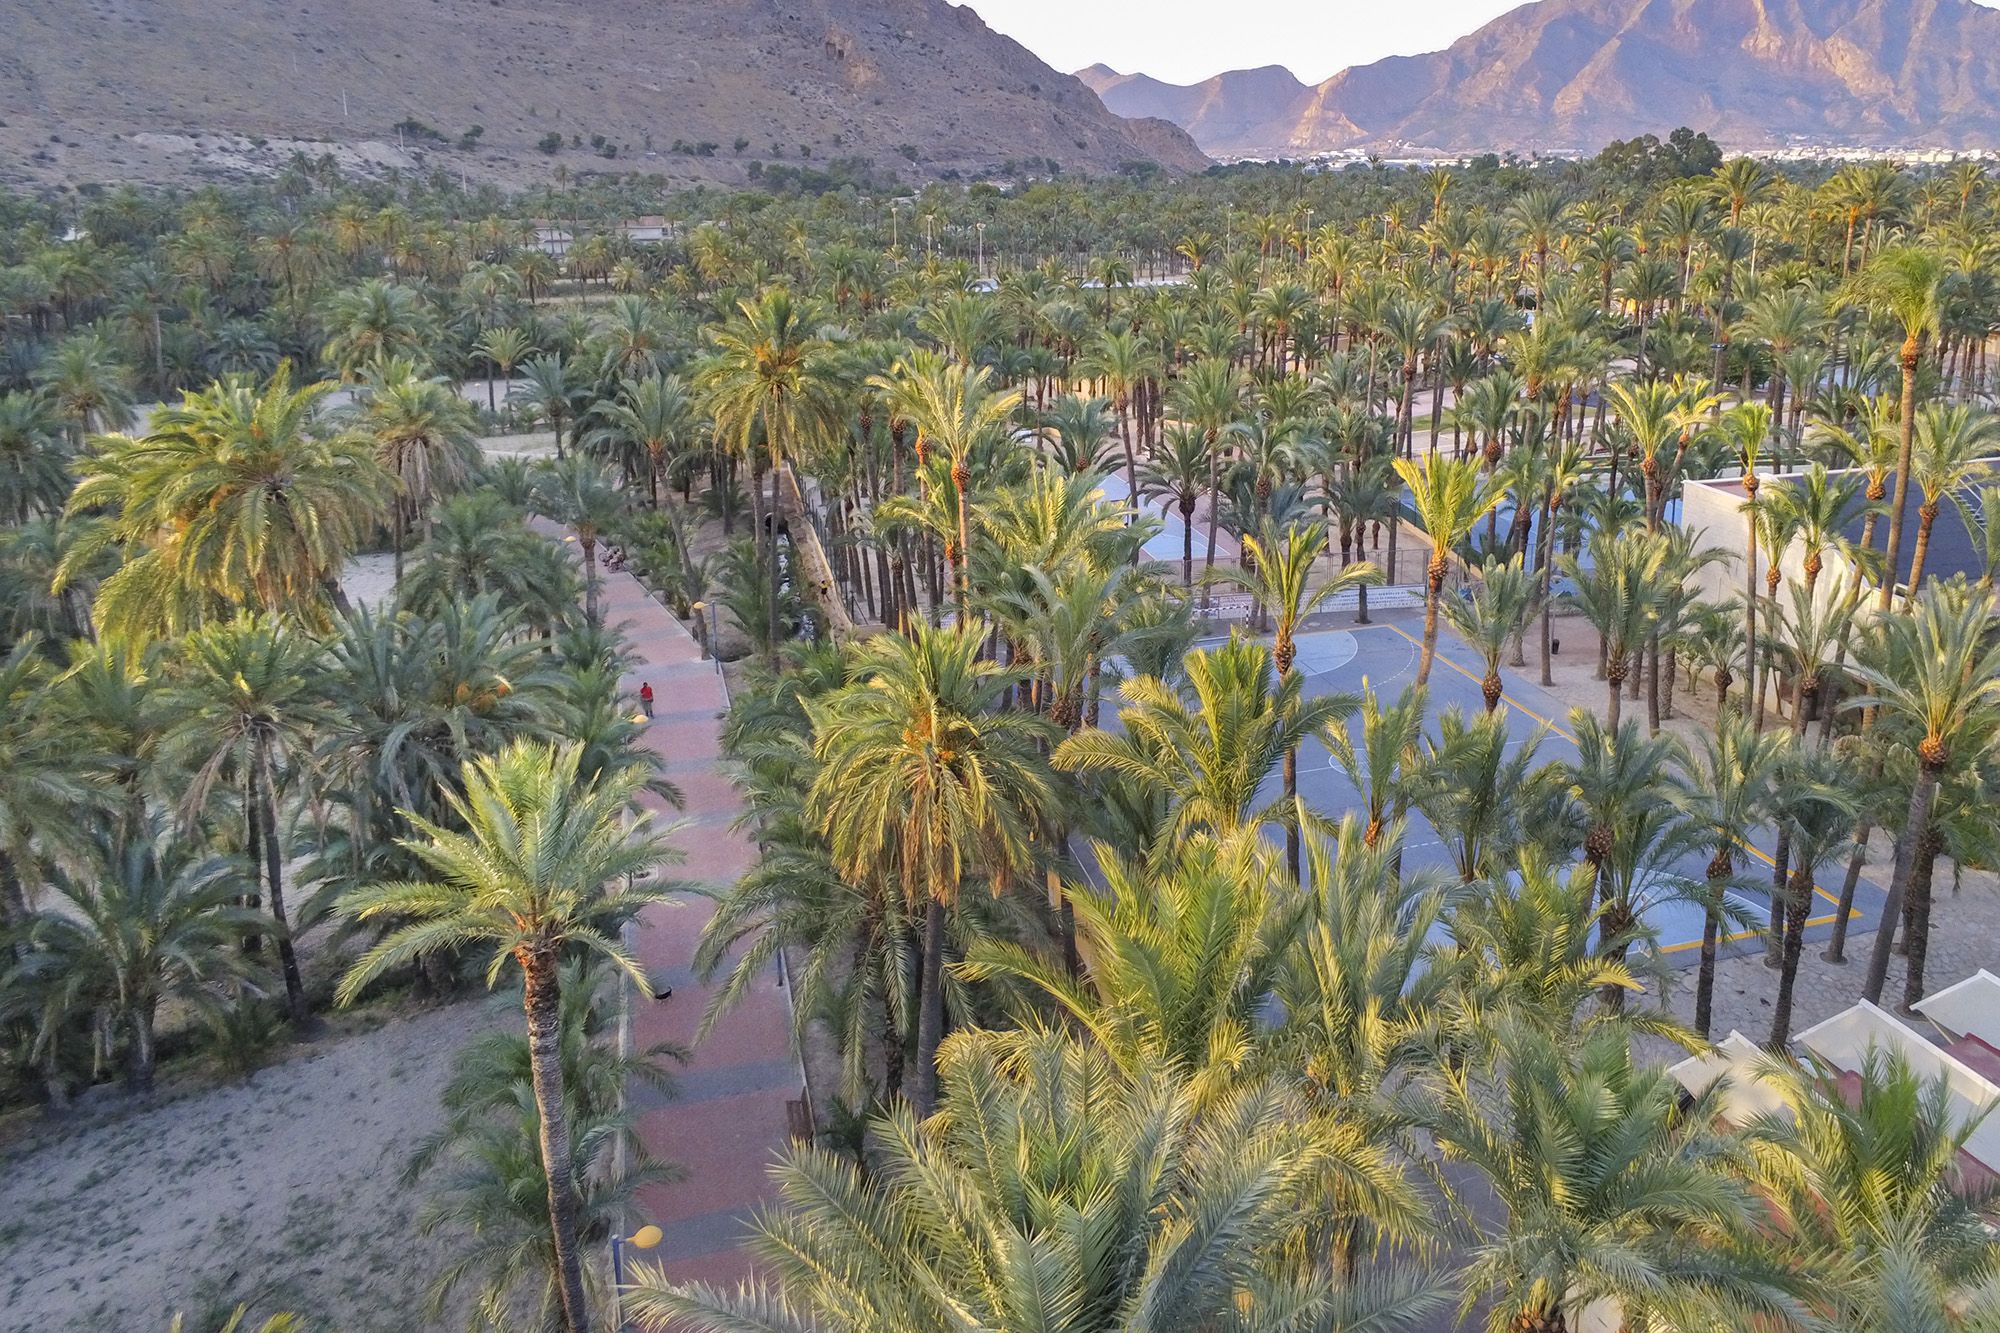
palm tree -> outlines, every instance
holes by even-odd
[[[1591,562],[1586,568],[1577,556],[1560,556],[1562,572],[1572,585],[1566,600],[1592,624],[1599,634],[1607,684],[1607,727],[1614,732],[1618,729],[1622,708],[1623,686],[1639,652],[1653,632],[1666,575],[1668,546],[1664,538],[1638,530],[1608,535],[1601,530],[1591,544]]]
[[[1710,858],[1707,866],[1703,933],[1695,995],[1694,1030],[1703,1038],[1710,1036],[1714,981],[1726,908],[1726,892],[1734,875],[1736,851],[1768,805],[1777,765],[1792,744],[1789,734],[1757,732],[1746,720],[1729,718],[1691,749],[1683,765],[1687,783],[1677,794],[1686,816],[1704,830]]]
[[[1143,335],[1135,330],[1107,329],[1101,333],[1098,343],[1076,367],[1078,373],[1100,381],[1116,412],[1123,449],[1129,496],[1136,498],[1139,492],[1139,479],[1132,432],[1131,409],[1133,394],[1146,382],[1158,373],[1159,368]]]
[[[1505,692],[1499,665],[1509,645],[1519,640],[1536,611],[1541,596],[1539,576],[1527,570],[1520,555],[1506,560],[1490,554],[1464,596],[1445,600],[1443,607],[1445,619],[1483,657],[1486,669],[1482,681],[1482,692],[1487,712],[1496,710]]]
[[[1779,942],[1779,982],[1772,1004],[1772,1025],[1766,1044],[1773,1052],[1783,1052],[1790,1038],[1795,985],[1809,912],[1815,894],[1818,870],[1846,849],[1854,830],[1855,803],[1848,793],[1852,785],[1845,763],[1825,751],[1805,751],[1796,749],[1779,773],[1773,802],[1782,843],[1777,861],[1786,873],[1781,894],[1774,880],[1771,927]]]
[[[133,417],[131,376],[103,335],[87,333],[64,339],[36,371],[34,379],[56,411],[68,424],[71,445],[80,447],[86,435],[97,430],[124,430]]]
[[[398,494],[391,503],[395,582],[400,588],[410,519],[423,516],[427,531],[429,510],[438,497],[464,487],[479,462],[474,410],[445,379],[421,377],[410,361],[398,359],[375,366],[365,378],[361,396],[362,422],[375,441],[377,462],[398,482]]]
[[[344,381],[352,381],[371,367],[401,356],[426,366],[437,343],[435,321],[416,288],[379,278],[371,278],[328,298],[323,324],[330,334],[322,354],[324,363],[337,371]]]
[[[1163,431],[1160,446],[1139,466],[1139,493],[1142,498],[1172,500],[1183,527],[1183,587],[1191,596],[1193,580],[1194,515],[1210,467],[1210,449],[1204,433],[1187,423],[1170,423]]]
[[[208,809],[220,783],[236,788],[244,824],[243,851],[250,863],[252,890],[262,874],[292,1022],[304,1026],[310,1016],[284,896],[283,870],[286,859],[279,816],[280,800],[287,783],[309,764],[317,735],[334,722],[320,681],[319,644],[273,617],[243,618],[202,628],[181,641],[182,664],[165,693],[161,709],[177,721],[161,741],[162,750],[190,775],[182,800],[183,813],[191,820]]]
[[[1918,416],[1912,462],[1913,478],[1923,495],[1918,510],[1918,525],[1904,609],[1911,607],[1923,576],[1934,524],[1944,499],[1985,476],[1991,470],[1988,461],[2000,440],[2000,422],[1987,412],[1964,403],[1951,405],[1927,404]]]
[[[618,398],[600,402],[595,411],[605,422],[593,435],[598,438],[618,438],[636,446],[646,457],[649,499],[654,509],[660,509],[660,480],[668,467],[670,456],[690,450],[700,439],[700,422],[693,399],[677,376],[654,375],[622,383]],[[674,521],[677,544],[687,550],[677,511],[669,507],[669,515]]]
[[[1204,565],[1204,577],[1214,568],[1220,490],[1221,436],[1231,428],[1241,407],[1244,390],[1242,380],[1232,360],[1224,357],[1206,357],[1193,363],[1174,383],[1169,392],[1171,407],[1184,422],[1201,431],[1208,450],[1208,536]],[[1203,607],[1205,612],[1210,604],[1209,595],[1205,590]]]
[[[124,549],[125,563],[99,586],[96,615],[102,633],[131,640],[177,633],[240,608],[284,614],[318,627],[342,601],[337,582],[342,566],[390,500],[391,481],[371,458],[371,442],[357,434],[326,429],[317,418],[317,406],[331,384],[293,390],[289,365],[282,365],[264,387],[229,379],[156,414],[153,431],[142,437],[106,436],[97,453],[80,465],[81,479],[68,507],[72,516],[104,511],[107,521],[68,554],[58,573],[64,584],[108,545]]]
[[[474,343],[471,350],[486,361],[499,378],[511,381],[514,370],[537,351],[528,333],[517,327],[502,325],[485,329]],[[494,376],[489,373],[487,381],[489,393],[489,412],[498,412]],[[510,384],[510,399],[513,392]]]
[[[1461,1273],[1460,1319],[1484,1302],[1489,1333],[1561,1333],[1583,1325],[1584,1310],[1605,1301],[1623,1321],[1670,1319],[1676,1327],[1750,1326],[1758,1316],[1786,1313],[1777,1270],[1766,1270],[1751,1254],[1753,1199],[1727,1168],[1728,1153],[1711,1129],[1719,1104],[1714,1090],[1684,1106],[1682,1089],[1661,1067],[1635,1061],[1628,1034],[1610,1026],[1579,1038],[1516,1021],[1502,1029],[1500,1072],[1491,1087],[1475,1076],[1476,1065],[1444,1072],[1437,1090],[1424,1094],[1416,1118],[1435,1138],[1447,1161],[1470,1165],[1497,1198]]]
[[[1438,1305],[1434,1289],[1422,1280],[1346,1285],[1323,1266],[1279,1259],[1308,1251],[1319,1226],[1311,1201],[1347,1145],[1326,1138],[1298,1096],[1270,1083],[1253,1083],[1204,1107],[1191,1084],[1155,1059],[1123,1073],[1103,1051],[1057,1034],[979,1031],[955,1037],[944,1050],[945,1092],[939,1115],[921,1122],[903,1108],[873,1123],[883,1159],[868,1171],[814,1147],[794,1149],[776,1173],[788,1210],[762,1216],[751,1244],[768,1276],[732,1294],[700,1284],[671,1286],[657,1270],[643,1270],[628,1304],[645,1326],[711,1333],[756,1327],[875,1333],[943,1327],[1060,1328],[1079,1333],[1145,1328],[1165,1333],[1197,1333],[1222,1326],[1277,1327],[1305,1308],[1323,1333],[1404,1327]]]
[[[1311,576],[1327,537],[1325,524],[1315,521],[1303,526],[1288,527],[1280,541],[1246,536],[1242,543],[1254,561],[1249,570],[1223,570],[1217,577],[1243,589],[1274,615],[1275,629],[1272,657],[1282,682],[1290,675],[1296,654],[1296,636],[1303,621],[1339,594],[1379,580],[1379,573],[1371,563],[1363,562],[1346,567],[1314,589]],[[1296,882],[1300,868],[1299,822],[1296,817],[1286,824],[1287,867]],[[1284,790],[1287,801],[1297,801],[1297,751],[1294,745],[1284,755]]]
[[[1053,726],[1038,716],[994,709],[1019,676],[981,657],[982,630],[963,624],[938,631],[917,626],[912,636],[891,635],[868,645],[855,665],[853,685],[806,706],[820,768],[806,801],[841,873],[855,880],[883,874],[898,883],[910,914],[923,913],[917,1058],[910,1098],[922,1115],[935,1106],[938,1046],[943,1037],[945,917],[968,873],[983,872],[997,891],[1034,862],[1032,836],[1054,813],[1057,789],[1040,751],[1053,737]]]
[[[1995,1199],[1994,1187],[1965,1175],[1962,1152],[1975,1123],[1955,1114],[1945,1078],[1921,1079],[1900,1055],[1869,1051],[1855,1082],[1817,1067],[1775,1062],[1757,1072],[1758,1091],[1776,1096],[1782,1108],[1740,1128],[1751,1147],[1751,1175],[1768,1207],[1772,1227],[1800,1270],[1829,1277],[1811,1295],[1811,1305],[1827,1326],[1881,1333],[1899,1330],[1990,1327],[1989,1323],[1947,1316],[1941,1307],[1949,1303],[1965,1318],[1967,1297],[1983,1287],[1990,1294],[1995,1273],[1991,1236],[1981,1219]],[[1879,1318],[1881,1312],[1930,1288],[1940,1294],[1928,1317]]]
[[[1125,682],[1119,716],[1122,733],[1086,730],[1066,739],[1052,758],[1058,769],[1119,774],[1168,802],[1165,825],[1153,831],[1155,840],[1170,845],[1201,829],[1224,834],[1250,825],[1286,824],[1300,813],[1297,804],[1282,795],[1266,803],[1260,796],[1263,784],[1289,751],[1308,738],[1326,738],[1357,705],[1353,698],[1340,694],[1306,698],[1300,674],[1275,674],[1268,649],[1253,641],[1234,636],[1219,648],[1189,653],[1184,662],[1185,684],[1179,691],[1155,677],[1135,677]]]
[[[454,1294],[477,1281],[471,1317],[496,1326],[520,1318],[523,1296],[531,1297],[536,1329],[562,1327],[562,1279],[555,1256],[535,1119],[531,1049],[526,1034],[501,1029],[480,1034],[460,1051],[442,1095],[445,1123],[424,1138],[402,1173],[404,1182],[433,1186],[416,1219],[420,1235],[462,1230],[463,1238],[431,1283],[425,1318],[440,1323]],[[674,1095],[676,1085],[664,1062],[686,1056],[670,1044],[626,1050],[617,1039],[620,990],[606,970],[571,959],[560,966],[560,1059],[578,1190],[579,1238],[589,1248],[603,1246],[625,1222],[639,1189],[671,1177],[667,1166],[649,1158],[635,1130],[627,1087],[661,1099]]]
[[[812,331],[817,313],[809,306],[798,304],[787,289],[773,286],[754,300],[739,302],[738,317],[714,332],[715,354],[699,375],[696,385],[715,424],[717,440],[752,458],[760,437],[772,472],[768,512],[757,517],[757,538],[769,578],[768,646],[773,664],[779,643],[779,592],[782,576],[776,548],[781,519],[780,481],[790,461],[842,430],[842,413],[834,380],[831,346]],[[796,534],[796,545],[805,547],[807,532]]]
[[[510,389],[510,401],[518,401],[548,423],[552,434],[558,460],[565,458],[564,425],[578,421],[585,401],[585,390],[576,372],[559,352],[546,352],[521,362],[522,383]]]
[[[1985,749],[2000,726],[2000,646],[1991,642],[1992,615],[1987,601],[1959,579],[1922,589],[1908,614],[1882,618],[1853,669],[1865,692],[1849,706],[1882,708],[1890,721],[1909,731],[1918,763],[1863,994],[1872,1002],[1879,1002],[1886,979],[1890,953],[1916,862],[1916,850],[1929,832],[1931,811],[1939,782],[1954,765]],[[1913,1005],[1922,997],[1926,939],[1915,929],[1909,938],[1905,1005]]]
[[[885,397],[895,415],[917,427],[919,457],[934,447],[946,458],[955,500],[956,541],[947,543],[946,559],[953,564],[959,615],[968,615],[970,598],[971,528],[968,493],[972,482],[971,459],[1009,436],[1013,414],[1021,401],[1018,391],[996,392],[989,387],[990,373],[986,367],[966,367],[927,351],[912,353],[889,376],[879,376],[870,382]]]
[[[637,769],[620,769],[588,781],[579,774],[580,747],[517,742],[502,752],[465,765],[462,793],[448,792],[445,799],[462,832],[405,812],[415,836],[402,843],[433,878],[382,884],[353,891],[340,901],[341,914],[358,923],[403,921],[359,958],[339,983],[338,999],[346,1005],[384,973],[437,952],[476,946],[490,947],[489,984],[511,963],[522,973],[533,1101],[565,1330],[587,1333],[575,1152],[563,1081],[560,966],[565,957],[596,954],[647,987],[645,972],[618,941],[619,926],[642,908],[666,897],[659,882],[637,883],[669,856],[661,833],[631,814],[645,780]]]
[[[1913,245],[1886,247],[1869,260],[1851,282],[1843,300],[1896,323],[1904,334],[1899,354],[1902,377],[1896,481],[1891,499],[1886,568],[1879,599],[1880,610],[1888,610],[1900,569],[1907,490],[1913,471],[1918,375],[1926,342],[1943,332],[1956,279],[1941,253]]]
[[[68,468],[70,448],[52,403],[44,395],[18,392],[0,393],[0,518],[11,524],[21,524],[38,515],[59,514],[73,484]]]
[[[1502,874],[1524,848],[1550,849],[1565,836],[1564,817],[1567,800],[1567,774],[1559,763],[1535,764],[1546,728],[1521,743],[1503,717],[1483,712],[1469,720],[1455,706],[1440,713],[1436,736],[1426,738],[1409,783],[1411,798],[1438,833],[1462,882]]]
[[[1482,477],[1478,461],[1440,458],[1428,455],[1421,465],[1406,459],[1394,460],[1395,470],[1411,491],[1411,506],[1432,547],[1426,570],[1426,598],[1422,649],[1416,683],[1426,685],[1436,650],[1439,608],[1451,556],[1468,537],[1477,522],[1504,499],[1504,490],[1489,477]]]
[[[220,983],[239,983],[255,975],[234,947],[236,938],[262,918],[237,906],[239,865],[228,858],[205,855],[192,840],[179,839],[157,822],[129,832],[102,826],[94,831],[83,867],[76,873],[55,865],[47,875],[55,901],[21,923],[23,949],[6,987],[30,986],[44,995],[40,1043],[54,1039],[49,1027],[84,1011],[107,1043],[124,1033],[126,1086],[141,1095],[152,1092],[157,1062],[155,1023],[161,1004],[174,1004],[201,1015],[215,1009]]]
[[[596,551],[598,540],[617,520],[623,509],[622,499],[609,473],[594,459],[580,454],[546,463],[537,477],[535,505],[542,513],[570,528],[581,550],[585,573],[586,615],[591,624],[600,624],[599,584]]]

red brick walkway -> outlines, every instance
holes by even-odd
[[[669,1279],[732,1283],[748,1275],[744,1222],[757,1206],[776,1197],[766,1169],[788,1142],[787,1102],[801,1095],[801,1075],[791,1042],[789,999],[774,970],[723,1019],[678,1073],[678,1094],[669,1101],[642,1087],[633,1090],[640,1140],[652,1157],[678,1164],[685,1178],[641,1190],[633,1224],[656,1223],[666,1238],[644,1261],[662,1264]],[[634,701],[643,681],[655,690],[655,713],[644,740],[666,760],[662,771],[685,795],[682,811],[653,801],[659,819],[682,824],[672,841],[686,856],[667,876],[720,887],[734,881],[756,858],[750,837],[730,827],[742,809],[741,797],[720,769],[720,735],[726,699],[722,678],[686,629],[629,574],[600,571],[602,608],[606,623],[622,629],[638,659],[621,684]],[[634,994],[630,1037],[636,1049],[665,1040],[691,1045],[711,988],[698,985],[689,971],[697,940],[712,911],[708,899],[692,895],[650,909],[639,919],[629,942],[657,985],[671,985],[675,994],[665,1002]]]

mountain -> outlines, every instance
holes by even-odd
[[[1116,113],[1151,107],[1189,130],[1206,151],[1223,156],[1289,156],[1356,148],[1417,148],[1456,152],[1509,149],[1592,150],[1614,139],[1690,126],[1737,150],[1769,149],[1797,141],[1866,147],[1983,148],[2000,138],[2000,12],[1968,0],[1539,0],[1509,12],[1439,52],[1351,67],[1316,87],[1295,91],[1266,70],[1232,72],[1188,88],[1093,67],[1081,75]]]
[[[1233,145],[1263,141],[1276,127],[1295,124],[1314,91],[1281,65],[1225,73],[1194,85],[1173,85],[1142,74],[1122,74],[1100,63],[1078,73],[1077,77],[1122,115],[1163,119],[1184,128],[1200,145],[1224,145],[1222,151],[1237,152]]]
[[[223,178],[275,171],[297,150],[363,170],[436,169],[515,184],[549,181],[556,169],[659,172],[677,181],[742,181],[753,164],[824,168],[835,160],[861,158],[911,177],[983,173],[1011,161],[1054,160],[1064,171],[1104,173],[1143,159],[1175,171],[1203,169],[1208,161],[1176,126],[1114,117],[1091,91],[947,0],[4,0],[6,38],[0,41],[0,180],[22,183]]]

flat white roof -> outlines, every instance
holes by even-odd
[[[1918,1011],[1953,1037],[1972,1037],[2000,1051],[2000,978],[1982,968],[1971,976],[1926,998],[1915,1006]]]
[[[1865,1000],[1798,1035],[1799,1043],[1826,1062],[1846,1072],[1860,1073],[1871,1050],[1900,1055],[1917,1076],[1928,1081],[1945,1078],[1955,1117],[1960,1124],[1978,1121],[1967,1142],[1966,1151],[1988,1169],[2000,1171],[2000,1116],[1989,1114],[2000,1102],[2000,1087],[1947,1051],[1941,1049],[1879,1007]]]

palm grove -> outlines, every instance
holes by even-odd
[[[622,924],[664,893],[665,830],[628,817],[660,782],[617,687],[624,650],[596,586],[612,546],[678,611],[718,601],[753,660],[727,738],[765,855],[720,901],[701,953],[719,1015],[785,952],[801,1042],[827,1071],[817,1140],[778,1168],[787,1206],[757,1223],[762,1286],[721,1293],[641,1273],[626,1306],[661,1327],[1398,1329],[1457,1310],[1490,1329],[1564,1328],[1608,1310],[1628,1327],[1993,1328],[2000,1276],[1942,1090],[1887,1061],[1851,1096],[1814,1066],[1775,1058],[1767,1077],[1787,1113],[1728,1130],[1662,1072],[1660,1052],[1704,1045],[1724,941],[1760,933],[1772,968],[1770,1048],[1784,1054],[1815,881],[1856,883],[1872,829],[1891,837],[1886,928],[1854,942],[1853,994],[1921,999],[1940,866],[1984,866],[1999,701],[1988,335],[2000,308],[1985,176],[1868,165],[1807,177],[1626,155],[1589,164],[1307,175],[1262,167],[1187,182],[931,187],[911,200],[702,194],[677,199],[670,240],[635,246],[613,225],[649,198],[632,180],[510,199],[414,185],[351,186],[301,167],[259,192],[5,202],[0,243],[3,688],[0,816],[11,1095],[54,1105],[98,1077],[149,1087],[165,1051],[233,1061],[387,988],[444,993],[464,977],[520,989],[520,1031],[469,1052],[417,1170],[440,1170],[429,1220],[478,1237],[437,1288],[483,1326],[605,1324],[601,1248],[641,1178],[619,1087],[666,1078],[673,1051],[620,1053],[610,1038]],[[1424,602],[1417,681],[1399,693],[1309,693],[1295,655],[1309,615],[1364,619],[1384,582]],[[1546,760],[1505,727],[1505,670],[1550,672],[1560,630],[1595,655],[1604,708],[1572,715],[1578,759]],[[1669,1012],[1647,913],[1671,901],[1704,917],[1691,1025]],[[1733,550],[1702,548],[1673,521],[1684,480],[1741,476],[1745,501]],[[1426,685],[1443,631],[1484,660],[1483,711],[1433,707]],[[1951,505],[1978,539],[1971,573],[1924,577],[1933,526]],[[1317,810],[1296,798],[1300,754],[1323,754],[1352,781],[1353,808]],[[392,553],[392,603],[351,606],[339,578],[358,550]],[[546,462],[486,461],[478,437],[530,425],[554,433]],[[1443,840],[1447,869],[1404,864],[1413,814]],[[1227,643],[1195,646],[1219,596],[1249,609]],[[535,244],[529,214],[573,219],[560,261]],[[1164,514],[1180,519],[1179,559],[1145,557]],[[1695,575],[1719,562],[1739,594],[1705,599]]]

